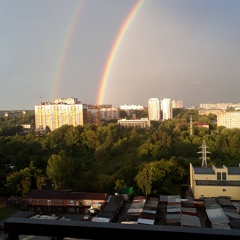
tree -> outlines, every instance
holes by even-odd
[[[36,188],[41,189],[42,184],[45,182],[45,176],[42,170],[37,169],[35,166],[34,167],[32,161],[29,165],[29,167],[24,168],[17,172],[15,172],[11,174],[7,177],[7,182],[11,184],[11,187],[15,189],[15,193],[18,197],[18,195],[22,196],[26,196],[30,189]]]
[[[118,193],[119,191],[120,190],[127,187],[127,186],[124,181],[125,180],[121,180],[117,179],[115,182],[115,186],[114,188]]]
[[[159,164],[161,163],[157,161],[153,162],[147,163],[143,163],[140,167],[140,170],[135,178],[136,182],[140,189],[142,190],[143,194],[148,195],[150,194],[152,190],[152,186],[153,182],[159,180],[159,181],[165,176],[165,172],[161,170]]]
[[[181,166],[173,159],[173,158],[169,160],[163,159],[159,161],[156,161],[148,163],[143,163],[140,167],[140,169],[138,173],[135,178],[136,181],[139,188],[142,190],[143,194],[148,195],[152,193],[152,189],[154,189],[154,193],[155,192],[159,194],[173,194],[175,190],[173,187],[177,184],[181,183],[182,180],[186,177],[186,173],[183,167]],[[173,189],[172,191],[170,190]]]
[[[48,160],[48,164],[46,170],[46,172],[48,176],[52,181],[54,185],[54,189],[60,189],[67,188],[71,187],[73,181],[72,177],[74,174],[74,170],[73,161],[68,157],[64,151],[62,151],[58,154],[52,154],[50,158]]]

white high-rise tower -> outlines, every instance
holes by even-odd
[[[162,120],[172,119],[173,117],[172,104],[172,100],[168,98],[163,98],[163,100],[161,100],[161,108],[163,117]]]
[[[160,121],[160,102],[158,98],[150,98],[148,101],[148,114],[149,120],[158,121]]]

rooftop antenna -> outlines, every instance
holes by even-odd
[[[198,148],[200,148],[203,150],[198,152],[198,153],[202,153],[202,157],[199,158],[202,159],[202,167],[207,167],[207,153],[212,153],[210,152],[209,152],[205,149],[209,148],[206,146],[206,143],[204,139],[203,142],[201,146]]]

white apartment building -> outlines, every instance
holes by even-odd
[[[163,98],[161,101],[162,118],[162,120],[172,119],[173,117],[172,101],[171,99],[167,98]]]
[[[140,119],[133,119],[129,120],[125,119],[120,119],[118,120],[118,124],[125,127],[131,127],[146,128],[150,127],[150,120],[147,118],[142,118]]]
[[[227,128],[240,128],[240,111],[228,111],[230,112],[223,111],[219,111],[217,114],[217,126],[223,126]]]
[[[124,104],[126,105],[120,105],[120,110],[126,110],[124,111],[131,110],[144,110],[144,106],[138,105],[128,105]]]
[[[158,98],[150,98],[148,101],[148,116],[149,120],[155,121],[159,121],[161,120],[160,117],[160,102]]]
[[[213,103],[215,104],[211,103],[206,103],[204,104],[200,104],[200,109],[213,110],[213,109],[216,110],[216,109],[221,110],[227,110],[228,108],[232,108],[236,109],[240,108],[240,103],[232,104],[234,103]]]
[[[64,125],[71,125],[75,126],[80,125],[84,125],[87,121],[87,104],[83,104],[75,98],[68,98],[64,99],[62,98],[60,99],[55,99],[54,103],[44,102],[40,102],[40,104],[35,106],[35,130],[38,131],[43,131],[46,129],[47,125],[51,130],[52,131]]]

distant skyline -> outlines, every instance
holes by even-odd
[[[116,0],[112,1],[104,0],[93,1],[89,0],[43,0],[39,1],[25,0],[8,0],[0,2],[0,29],[1,33],[0,44],[0,110],[11,110],[34,109],[35,105],[39,104],[41,96],[43,102],[53,102],[55,98],[64,98],[73,97],[86,104],[112,104],[114,108],[125,104],[147,106],[149,98],[170,98],[174,100],[182,100],[184,107],[198,106],[202,103],[240,103],[240,0],[232,0]]]

